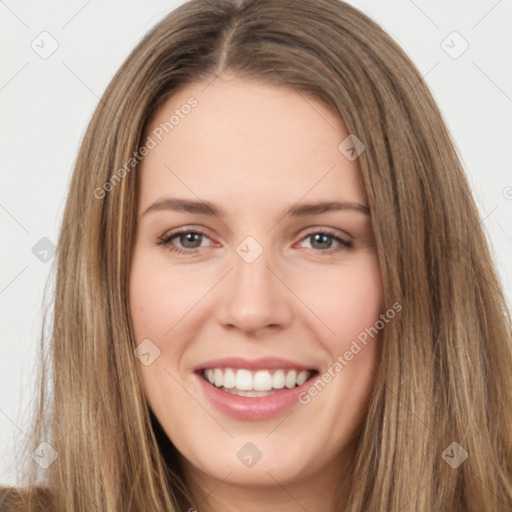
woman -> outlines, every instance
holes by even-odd
[[[179,7],[155,27],[133,51],[109,85],[88,127],[75,167],[58,244],[55,307],[50,352],[52,367],[43,367],[40,406],[29,452],[34,470],[29,488],[3,491],[6,510],[169,510],[454,511],[504,511],[512,508],[511,364],[511,322],[462,167],[433,97],[408,57],[376,23],[341,1],[192,1]],[[50,371],[53,396],[44,390]]]

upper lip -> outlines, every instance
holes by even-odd
[[[253,370],[262,369],[287,369],[310,370],[316,369],[310,365],[306,365],[293,361],[280,358],[264,357],[250,360],[240,357],[228,357],[207,361],[195,367],[194,371],[217,368],[228,368],[249,369]]]

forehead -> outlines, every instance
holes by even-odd
[[[153,139],[155,144],[141,162],[141,208],[161,196],[170,195],[196,197],[217,201],[240,201],[247,206],[296,201],[303,197],[310,199],[340,199],[365,202],[366,196],[357,161],[350,161],[339,151],[338,146],[349,134],[340,116],[326,107],[322,102],[289,88],[258,83],[230,76],[221,76],[209,83],[193,83],[182,88],[165,101],[153,117],[145,136]]]

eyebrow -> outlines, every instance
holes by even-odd
[[[141,215],[141,217],[153,211],[169,210],[214,216],[221,218],[225,217],[225,212],[217,206],[207,201],[200,201],[178,198],[165,198],[152,203]],[[344,201],[324,201],[326,202],[306,203],[295,205],[286,210],[283,216],[298,217],[302,217],[334,211],[356,211],[369,216],[369,208],[362,204],[356,202]]]

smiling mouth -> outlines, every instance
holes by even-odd
[[[218,389],[234,395],[246,397],[263,397],[278,393],[301,386],[309,380],[315,377],[319,373],[316,369],[307,370],[283,369],[261,370],[252,370],[241,368],[211,368],[209,369],[203,369],[198,372],[202,378]]]

